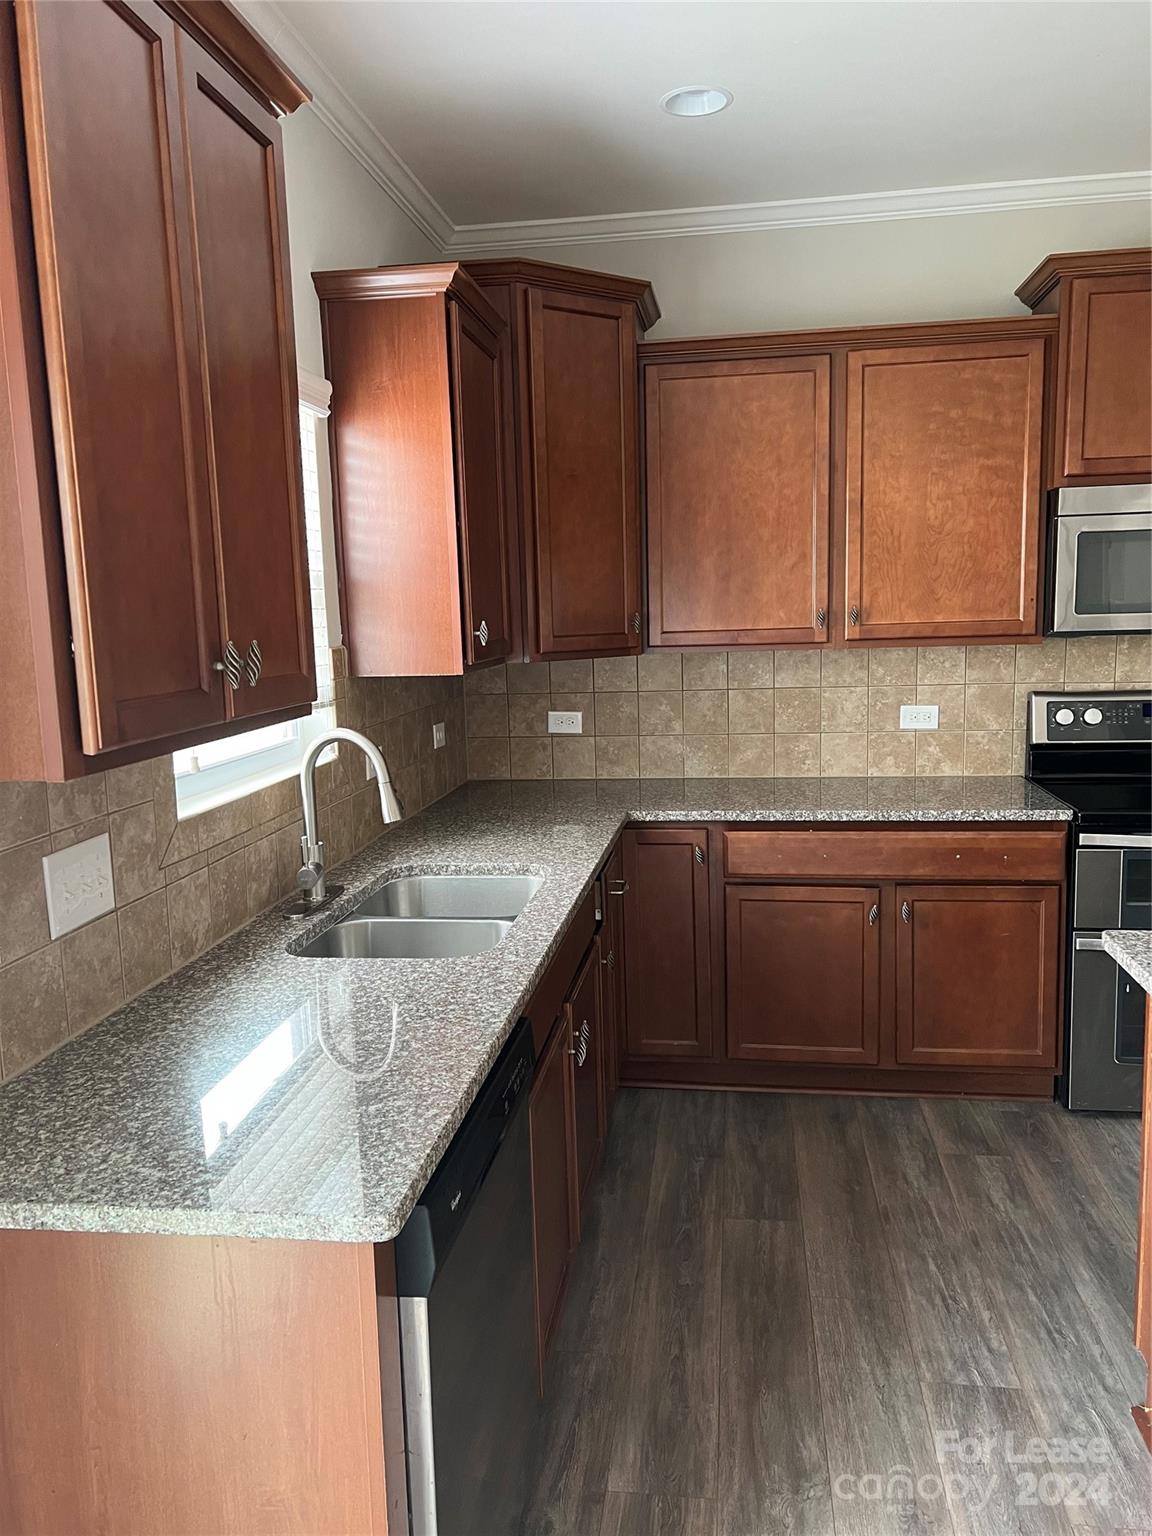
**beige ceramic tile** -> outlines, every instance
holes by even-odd
[[[939,646],[935,647],[922,647],[918,649],[917,684],[964,684],[966,668],[966,652],[963,646]]]
[[[49,831],[47,787],[43,784],[23,782],[0,782],[0,849],[46,835]]]
[[[1064,639],[1049,638],[1036,645],[1021,645],[1017,647],[1015,680],[1017,684],[1027,683],[1048,688],[1059,687],[1063,682],[1065,674],[1066,643]]]
[[[623,736],[601,737],[595,738],[595,769],[597,779],[633,779],[639,776],[638,738],[634,736]]]
[[[821,653],[821,684],[825,689],[832,687],[867,686],[869,674],[869,654],[867,650],[835,650],[828,648]]]
[[[117,913],[123,968],[125,995],[130,999],[168,974],[172,968],[166,891],[162,890],[121,908]]]
[[[120,1006],[124,998],[119,931],[117,914],[111,913],[64,937],[61,944],[69,1032],[75,1035],[106,1016]]]
[[[582,717],[582,733],[591,737],[594,733],[595,695],[591,692],[580,692],[576,693],[559,692],[551,694],[550,707],[553,711],[579,713]]]
[[[550,663],[550,684],[553,695],[559,692],[573,693],[593,691],[593,662],[589,659],[554,661]]]
[[[676,735],[662,735],[646,736],[639,737],[639,769],[641,778],[681,778],[684,774],[684,749],[682,736]]]
[[[683,688],[698,690],[723,689],[728,686],[727,653],[689,652],[683,654]]]
[[[173,967],[177,970],[189,963],[205,950],[210,943],[211,923],[209,880],[208,873],[205,868],[168,887],[169,919]],[[274,891],[274,899],[278,892],[278,884]]]
[[[515,738],[510,743],[510,775],[513,780],[542,780],[552,778],[552,740],[546,736],[542,738]]]
[[[683,732],[684,708],[684,695],[681,691],[647,692],[642,691],[639,695],[639,710],[638,719],[639,731],[642,736],[680,736]]]
[[[0,889],[3,893],[3,917],[0,923],[0,963],[8,964],[48,944],[50,937],[41,859],[52,851],[50,838],[43,838],[38,841],[19,845],[0,854]]]
[[[53,852],[72,847],[100,836],[110,835],[110,820],[105,816],[51,834],[51,846]]]
[[[821,735],[820,773],[822,777],[866,776],[868,769],[868,735],[864,732],[826,732]]]
[[[113,811],[151,799],[153,772],[151,759],[143,762],[109,770],[105,776],[108,811]]]
[[[915,775],[915,733],[906,731],[869,733],[868,742],[868,775],[878,777],[902,777]]]
[[[728,688],[733,689],[771,689],[774,685],[774,653],[770,650],[742,650],[727,652]]]
[[[821,707],[820,690],[816,688],[777,688],[775,692],[775,731],[777,735],[784,733],[805,733],[818,732],[820,725]]]
[[[960,731],[920,731],[916,733],[916,774],[920,776],[962,776],[964,769],[964,733]]]
[[[792,735],[777,735],[775,743],[775,777],[782,778],[819,777],[820,768],[820,736],[817,732]]]
[[[1013,736],[1010,730],[984,732],[965,732],[965,747],[964,776],[999,776],[1011,773],[1013,758]]]
[[[965,727],[966,731],[987,732],[1011,731],[1013,718],[1014,688],[1013,684],[989,683],[968,684],[965,690]]]
[[[507,695],[471,695],[466,702],[467,736],[471,739],[507,736],[509,732],[509,713]],[[406,739],[404,756],[406,763],[415,760],[411,749],[415,742]]]
[[[278,900],[281,888],[281,875],[277,837],[273,835],[261,839],[246,847],[246,875],[249,911],[254,917]],[[323,821],[323,811],[318,819],[321,839],[325,842],[325,863],[330,868],[339,862],[325,835],[329,829]],[[173,965],[179,965],[177,957],[180,947],[176,933],[172,932]]]
[[[108,808],[104,773],[96,773],[84,778],[62,784],[48,784],[47,789],[50,824],[53,830],[69,827],[105,814]]]
[[[566,780],[595,778],[595,739],[591,737],[553,737],[553,778]]]
[[[964,725],[965,711],[965,685],[930,684],[917,686],[916,702],[920,704],[935,704],[939,709],[938,730],[946,732],[961,731]]]
[[[550,705],[550,695],[533,693],[515,694],[509,693],[508,705],[509,734],[513,737],[546,737],[548,733],[548,713]]]
[[[900,710],[902,705],[915,703],[915,687],[911,684],[868,687],[868,730],[873,733],[880,732],[887,733],[900,731]]]
[[[1117,645],[1116,637],[1085,636],[1081,637],[1069,637],[1066,642],[1065,677],[1080,684],[1089,684],[1109,689],[1113,687],[1116,673]]]
[[[867,686],[824,686],[821,693],[821,728],[823,732],[863,732],[867,730],[869,701]]]
[[[507,672],[503,663],[492,666],[473,668],[464,674],[464,692],[468,700],[481,695],[503,694],[507,692]],[[389,716],[405,713],[415,706],[415,694],[414,681],[409,679],[391,679],[392,686],[387,695]]]
[[[704,778],[727,777],[729,772],[729,739],[727,735],[686,735],[684,739],[684,772],[686,778]]]
[[[765,734],[759,735],[731,735],[729,742],[729,772],[731,777],[773,777],[775,770],[775,736]]]
[[[595,696],[595,732],[597,736],[620,736],[635,735],[638,731],[638,697],[636,691],[620,692],[598,692]]]
[[[246,852],[241,850],[209,865],[209,896],[211,923],[211,941],[215,942],[244,924],[250,918]],[[379,801],[372,789],[368,788],[363,794],[370,797],[379,812]],[[277,846],[277,866],[279,870],[279,850]],[[299,853],[294,861],[299,864]]]
[[[770,735],[774,729],[774,690],[770,688],[749,689],[729,691],[729,732],[734,735]]]
[[[325,847],[325,864],[331,868],[347,860],[352,854],[352,823],[350,799],[343,799],[321,809],[318,815],[318,830]],[[420,772],[417,766],[403,770],[403,776],[412,775],[411,804],[418,807],[420,802]],[[272,866],[279,870],[274,838],[270,837],[263,840],[272,844]],[[403,803],[407,804],[400,786],[408,782],[407,777],[398,776],[397,792]],[[175,950],[175,934],[172,941]]]
[[[966,683],[989,683],[1010,684],[1014,682],[1015,672],[1016,648],[1011,645],[976,645],[966,647]]]
[[[1118,636],[1117,641],[1116,669],[1115,682],[1118,687],[1147,689],[1152,686],[1152,636],[1142,634]]]
[[[775,653],[775,687],[779,689],[798,688],[818,688],[821,680],[821,662],[819,650],[799,650],[780,650]]]
[[[0,1062],[4,1078],[10,1078],[50,1053],[65,1041],[69,1033],[60,946],[56,943],[41,949],[0,971]]]
[[[637,671],[636,658],[632,656],[597,658],[593,662],[594,680],[594,688],[596,692],[620,692],[635,691],[637,687]]]
[[[870,687],[889,687],[914,684],[916,679],[917,653],[914,648],[872,648],[868,653],[868,683]]]
[[[206,852],[201,852],[174,865],[165,866],[164,873],[165,883],[170,885],[207,866],[208,858]]]
[[[508,663],[506,670],[507,691],[511,695],[548,694],[551,690],[550,672],[549,663],[545,661],[524,663]]]
[[[711,736],[726,734],[728,730],[728,692],[722,689],[684,691],[684,731],[686,735]]]
[[[161,868],[154,807],[152,800],[112,814],[109,819],[115,891],[117,904],[127,904],[163,885],[164,876]],[[198,851],[194,823],[186,822],[180,826],[192,829],[190,837],[181,839],[181,847],[191,844],[185,857],[191,857]]]
[[[680,691],[683,687],[681,653],[675,651],[654,651],[637,657],[638,684],[639,690],[657,692]]]
[[[200,850],[205,850],[245,833],[253,824],[253,802],[259,798],[248,795],[213,808],[194,818]]]

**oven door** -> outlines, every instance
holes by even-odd
[[[1066,1073],[1067,1106],[1070,1110],[1140,1112],[1142,1097],[1145,998],[1142,990],[1105,951],[1101,933],[1075,933],[1073,939],[1071,974],[1071,1004]]]
[[[1054,559],[1051,590],[1051,632],[1055,634],[1137,632],[1152,628],[1152,511],[1105,514],[1058,514],[1054,521]]]

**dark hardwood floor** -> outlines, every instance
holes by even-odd
[[[534,1460],[529,1536],[1039,1536],[1078,1530],[1152,1533],[1152,1465],[1128,1413],[1142,1390],[1141,1362],[1132,1341],[1139,1122],[1079,1117],[1047,1105],[634,1090],[622,1091],[553,1353]]]

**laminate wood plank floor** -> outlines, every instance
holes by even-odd
[[[1152,1465],[1128,1412],[1142,1380],[1132,1329],[1139,1124],[1134,1118],[1072,1116],[1056,1105],[651,1090],[622,1090],[572,1272],[531,1457],[532,1491],[525,1536],[1072,1536],[1083,1531],[1152,1536]]]

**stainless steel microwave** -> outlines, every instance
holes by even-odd
[[[1152,630],[1152,487],[1113,485],[1064,489],[1057,491],[1050,534],[1048,616],[1050,634],[1109,634]]]

